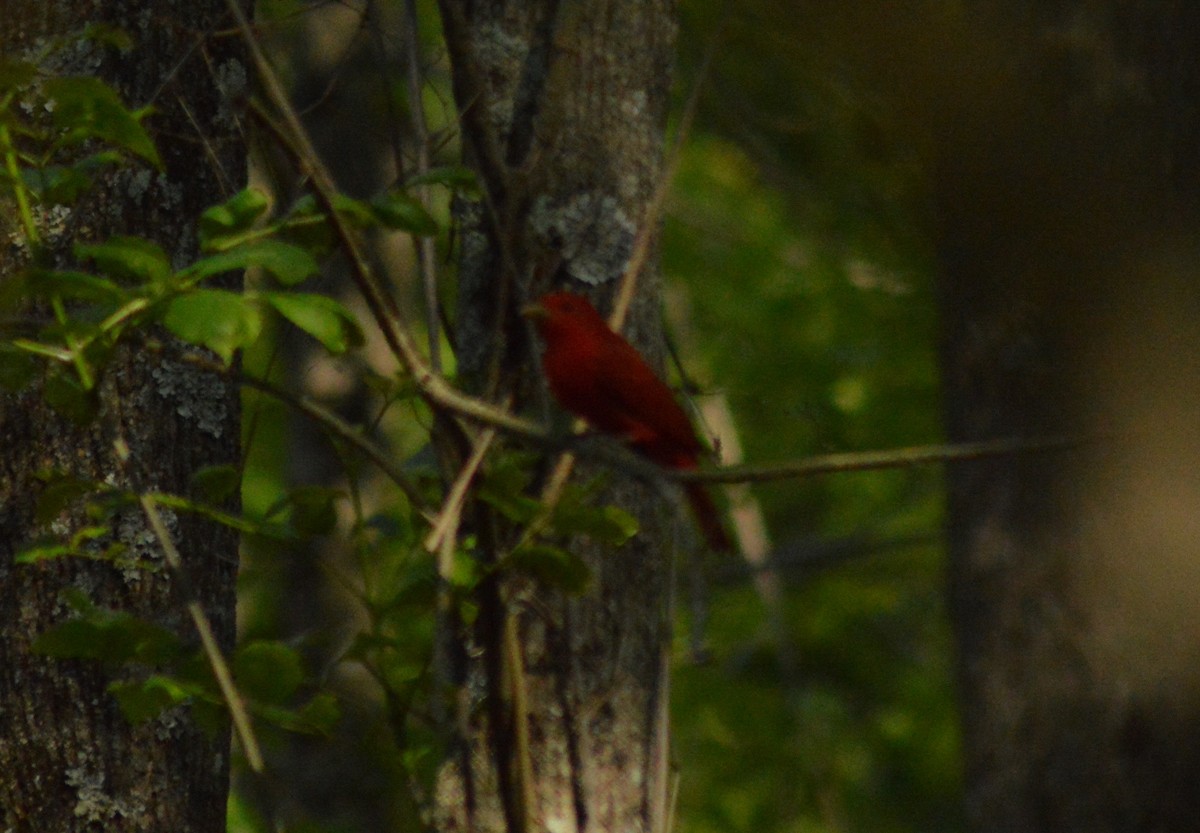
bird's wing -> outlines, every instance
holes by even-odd
[[[595,420],[600,428],[624,435],[631,445],[652,459],[664,465],[673,466],[692,464],[701,448],[690,421],[668,386],[655,374],[636,349],[615,334],[612,339],[607,339],[596,357],[595,377],[598,393],[606,404],[604,418],[608,420],[607,426],[599,419]]]

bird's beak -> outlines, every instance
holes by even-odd
[[[549,317],[549,313],[543,305],[536,303],[524,306],[521,310],[522,317],[534,322],[543,320]]]

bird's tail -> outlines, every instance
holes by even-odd
[[[685,493],[699,527],[709,547],[716,552],[724,553],[733,551],[732,541],[726,531],[717,508],[704,485],[697,482],[689,482],[684,484]]]

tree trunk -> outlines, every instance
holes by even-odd
[[[1200,814],[1200,680],[1195,597],[1200,561],[1195,526],[1200,438],[1200,340],[1195,323],[1200,308],[1197,139],[1200,135],[1200,9],[1189,3],[974,4],[977,19],[996,26],[979,32],[975,66],[959,67],[963,96],[948,105],[937,124],[943,370],[950,439],[1095,433],[1096,440],[1073,453],[1016,457],[955,466],[949,476],[951,607],[957,634],[966,759],[967,808],[973,831],[1192,831]]]
[[[468,160],[478,171],[487,196],[477,204],[460,206],[463,242],[456,341],[460,375],[477,391],[501,401],[512,395],[519,402],[539,375],[518,307],[554,284],[590,295],[606,311],[659,181],[675,27],[673,4],[665,0],[469,3],[445,0],[441,5]],[[634,540],[616,550],[573,542],[594,575],[588,591],[579,597],[508,574],[483,585],[474,628],[446,616],[441,633],[440,672],[461,694],[446,727],[452,739],[436,793],[436,826],[443,830],[656,830],[663,821],[666,780],[670,569],[659,502],[647,487],[616,475],[616,483],[597,499],[634,509],[642,528]],[[657,311],[659,281],[655,267],[643,267],[626,333],[655,360],[663,354]],[[491,559],[511,543],[476,516],[481,545]]]
[[[162,353],[120,347],[98,383],[99,414],[81,426],[48,407],[41,382],[0,399],[0,771],[0,829],[16,831],[224,831],[229,768],[228,732],[205,733],[182,707],[137,726],[129,725],[106,689],[113,674],[98,662],[56,659],[30,649],[37,636],[72,615],[63,593],[80,590],[94,603],[169,627],[190,645],[197,641],[178,589],[166,570],[72,558],[17,566],[12,555],[38,534],[70,534],[88,521],[76,506],[47,525],[34,518],[42,471],[53,470],[131,490],[188,494],[190,476],[202,465],[238,463],[241,413],[236,385],[173,360],[170,344]],[[230,29],[224,0],[205,0],[180,6],[149,2],[102,4],[72,0],[13,0],[4,5],[0,50],[6,57],[44,61],[44,72],[60,75],[98,75],[114,85],[130,107],[154,105],[148,123],[166,167],[161,174],[142,164],[124,164],[106,174],[68,214],[43,215],[43,240],[55,265],[69,264],[72,244],[101,241],[113,234],[139,235],[159,241],[178,267],[197,256],[196,220],[201,210],[244,186],[246,166],[239,103],[247,78],[237,38],[213,35]],[[233,641],[237,538],[226,528],[164,510],[167,526],[225,650]],[[118,515],[111,535],[147,564],[163,564],[160,546],[141,512],[130,508]],[[87,23],[119,27],[136,42],[128,53],[76,37]],[[10,274],[21,265],[8,245],[0,256],[0,272]],[[5,221],[6,239],[18,239],[20,231]],[[128,463],[117,452],[122,442],[129,449]]]

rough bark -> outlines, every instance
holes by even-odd
[[[129,489],[187,494],[190,475],[201,466],[239,461],[239,393],[231,382],[172,361],[171,355],[124,347],[107,367],[99,385],[99,415],[83,426],[47,407],[40,382],[0,401],[0,792],[0,828],[15,831],[224,831],[229,767],[229,733],[207,734],[182,707],[135,727],[126,722],[107,689],[113,671],[91,661],[58,660],[30,650],[35,637],[71,615],[63,592],[81,590],[95,603],[165,625],[194,645],[195,637],[178,591],[166,571],[71,558],[17,566],[12,555],[33,537],[51,531],[68,534],[86,520],[72,509],[47,526],[34,520],[40,470],[55,470]],[[82,202],[47,220],[42,233],[56,263],[67,264],[73,243],[99,241],[114,233],[146,236],[159,242],[179,266],[197,255],[195,221],[200,211],[244,185],[246,165],[238,106],[247,78],[237,39],[214,33],[230,29],[224,0],[179,4],[146,2],[94,3],[71,0],[14,0],[3,5],[0,53],[32,59],[45,56],[47,44],[60,43],[42,68],[48,73],[98,75],[116,86],[130,107],[152,104],[157,111],[148,121],[166,168],[162,173],[134,163],[105,176]],[[228,529],[165,511],[168,526],[222,645],[233,644],[237,539]],[[112,535],[148,564],[163,564],[160,548],[143,515],[132,509],[117,516]],[[137,45],[127,54],[76,38],[86,24],[114,25],[131,35]],[[20,248],[12,245],[0,257],[0,273],[20,267]],[[121,440],[129,447],[129,463],[121,464],[115,446]],[[6,220],[5,235],[20,234]]]
[[[963,82],[963,96],[937,117],[940,283],[947,424],[951,440],[1103,431],[1105,438],[1075,454],[1019,457],[955,466],[949,476],[951,607],[958,638],[968,814],[974,831],[1180,831],[1194,829],[1200,803],[1193,779],[1200,766],[1200,712],[1194,604],[1198,557],[1194,528],[1200,379],[1194,314],[1200,306],[1200,249],[1196,244],[1200,70],[1200,17],[1194,4],[1172,2],[997,4],[974,3],[979,20],[992,21],[959,78],[989,79],[987,88]]]
[[[515,314],[520,304],[554,284],[587,293],[606,310],[659,179],[675,25],[671,2],[517,2],[469,3],[447,0],[441,4],[467,158],[478,170],[488,198],[461,208],[463,250],[456,336],[461,374],[476,390],[501,399],[528,391],[538,375],[523,324]],[[572,543],[594,572],[592,586],[581,598],[509,576],[482,587],[479,619],[470,629],[447,616],[441,635],[441,673],[460,693],[447,728],[452,740],[435,795],[437,828],[444,830],[542,829],[635,831],[656,829],[664,810],[670,569],[655,492],[617,476],[617,483],[598,499],[634,508],[643,527],[635,540],[616,550]],[[663,354],[656,307],[658,275],[652,265],[643,269],[627,332],[652,358]],[[506,627],[514,628],[526,706],[515,705],[514,675],[503,669]],[[529,731],[528,761],[513,750],[523,725]],[[481,535],[485,548],[507,544],[502,531]]]

